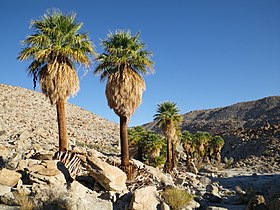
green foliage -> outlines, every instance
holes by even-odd
[[[180,137],[181,142],[187,154],[191,156],[193,158],[200,159],[200,161],[204,161],[207,162],[207,161],[215,159],[215,161],[219,160],[218,156],[224,144],[224,140],[219,136],[211,136],[211,134],[207,132],[203,132],[199,131],[193,134],[188,131],[183,131],[181,136]]]
[[[131,128],[128,129],[128,136],[130,146],[135,145],[141,150],[141,155],[140,159],[141,159],[148,164],[155,166],[157,166],[162,165],[166,158],[165,159],[166,153],[166,146],[165,139],[161,136],[160,135],[155,133],[155,132],[145,130],[143,127],[139,126]],[[149,158],[153,152],[160,150],[158,157],[156,154],[153,159]]]
[[[74,69],[74,63],[82,64],[89,68],[91,61],[91,56],[95,54],[92,43],[89,39],[87,33],[78,33],[83,24],[75,21],[76,14],[63,15],[59,10],[49,10],[38,20],[31,20],[31,26],[35,32],[34,34],[28,36],[22,43],[25,46],[18,57],[19,60],[26,60],[31,59],[32,61],[28,68],[29,74],[33,76],[34,88],[38,79],[42,76],[42,72],[46,69],[47,64],[54,61],[61,63],[65,63],[73,69]]]
[[[161,195],[166,203],[172,208],[170,209],[177,210],[182,209],[185,205],[193,199],[193,196],[184,190],[183,190],[176,188],[169,188],[171,189],[167,189],[161,193]]]
[[[140,140],[139,143],[145,150],[149,152],[154,149],[161,149],[165,143],[164,138],[159,135],[151,131],[147,131]]]
[[[139,126],[134,127],[130,128],[128,130],[128,135],[129,143],[135,145],[133,144],[138,144],[138,142],[142,139],[146,132],[146,131],[143,127]]]
[[[223,147],[224,143],[224,139],[220,136],[213,136],[215,137],[211,138],[210,144],[213,148],[216,147]]]
[[[163,127],[161,126],[166,126],[166,124],[170,124],[170,122],[173,126],[178,127],[182,120],[182,116],[180,115],[179,114],[179,110],[177,107],[176,103],[168,101],[160,104],[159,103],[157,109],[156,113],[157,112],[154,116],[154,120],[158,126]]]
[[[152,53],[145,49],[145,44],[141,42],[139,37],[141,33],[138,33],[134,36],[131,35],[130,31],[117,31],[114,35],[111,31],[105,40],[102,40],[102,46],[105,52],[99,55],[96,59],[99,63],[94,72],[94,74],[101,74],[100,80],[102,81],[106,79],[111,74],[119,70],[120,66],[122,69],[125,65],[130,68],[137,73],[141,73],[143,74],[148,73],[148,69],[153,73],[153,63],[150,59]]]
[[[207,144],[211,139],[211,134],[207,133],[209,132],[203,132],[200,131],[196,132],[193,136],[193,138],[197,146],[201,145],[202,144]]]
[[[154,158],[153,162],[150,163],[151,166],[156,167],[160,166],[164,164],[166,160],[165,154],[167,154],[165,153],[167,152],[163,153],[162,152],[160,156]]]

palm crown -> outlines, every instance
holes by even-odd
[[[176,105],[176,103],[167,101],[158,105],[157,109],[157,113],[154,116],[154,120],[158,126],[164,126],[164,125],[172,123],[174,126],[179,125],[180,121],[181,123],[182,118],[179,114],[179,110]]]
[[[119,116],[123,116],[129,119],[141,102],[142,98],[142,94],[145,89],[145,83],[141,75],[149,71],[153,71],[152,62],[150,58],[151,53],[144,49],[145,44],[139,41],[139,33],[134,36],[131,36],[130,32],[118,31],[114,34],[110,33],[106,39],[101,42],[105,52],[97,57],[99,64],[95,69],[94,74],[100,74],[100,80],[103,81],[108,78],[105,92],[109,107]]]
[[[117,71],[128,69],[133,71],[139,74],[145,74],[149,71],[153,72],[153,62],[150,60],[151,52],[144,50],[145,44],[139,41],[140,32],[133,36],[131,35],[129,31],[125,32],[126,31],[117,31],[115,34],[109,33],[106,39],[101,42],[105,52],[97,57],[97,61],[100,63],[97,67],[94,73],[101,75],[100,79],[103,80],[107,78],[111,74]]]
[[[55,10],[53,12],[49,11],[41,17],[41,20],[31,20],[31,27],[35,30],[35,34],[29,35],[22,43],[26,46],[20,53],[17,59],[24,60],[31,59],[32,61],[28,68],[29,75],[33,76],[34,88],[35,88],[37,80],[40,79],[42,91],[50,98],[52,103],[54,103],[60,98],[66,98],[71,94],[75,94],[79,88],[79,84],[74,67],[74,63],[79,63],[89,67],[91,60],[90,55],[94,54],[92,43],[89,39],[86,33],[77,33],[83,24],[74,22],[76,14],[64,15],[59,11]],[[55,93],[58,96],[51,96]],[[65,77],[69,77],[66,80]]]

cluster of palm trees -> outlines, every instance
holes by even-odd
[[[192,161],[196,160],[199,162],[203,162],[208,163],[213,162],[217,163],[217,164],[221,162],[221,150],[224,144],[224,139],[220,136],[213,136],[209,133],[207,132],[203,132],[199,131],[193,134],[192,134],[188,131],[183,131],[180,137],[182,145],[185,151],[187,160],[187,165],[189,165]]]
[[[128,133],[129,143],[130,153],[130,157],[137,159],[148,164],[156,167],[161,165],[165,162],[166,156],[166,142],[164,138],[160,135],[154,132],[149,130],[145,130],[142,126],[137,126],[135,127],[129,128]]]
[[[140,33],[133,36],[129,31],[118,31],[115,33],[111,33],[103,40],[101,44],[104,49],[103,53],[99,54],[95,52],[93,44],[86,33],[79,32],[83,24],[75,21],[76,14],[64,14],[58,10],[49,10],[39,20],[32,20],[31,25],[35,33],[27,36],[23,43],[24,46],[17,58],[22,61],[30,60],[31,62],[28,68],[29,75],[33,77],[34,89],[39,81],[43,93],[50,99],[51,104],[56,105],[57,111],[59,138],[59,150],[64,151],[68,149],[65,109],[65,103],[70,95],[75,95],[79,89],[79,81],[76,69],[76,64],[82,64],[85,68],[89,68],[94,59],[98,64],[93,74],[100,75],[100,81],[107,80],[106,90],[105,92],[109,107],[120,117],[121,160],[121,167],[125,172],[129,173],[129,157],[128,142],[127,125],[131,116],[139,105],[142,98],[142,94],[145,89],[145,84],[142,75],[153,71],[153,63],[150,58],[151,53],[145,49],[145,44],[139,40]]]
[[[136,157],[143,162],[143,157],[148,156],[148,164],[154,163],[155,158],[162,157],[163,152],[165,152],[164,157],[165,161],[164,170],[171,174],[176,167],[177,158],[176,151],[179,142],[181,143],[186,154],[187,162],[187,166],[190,166],[191,162],[201,162],[208,163],[212,162],[219,163],[221,162],[221,150],[224,144],[224,140],[219,136],[213,136],[209,133],[199,131],[193,134],[188,131],[181,132],[180,127],[179,127],[183,117],[179,114],[179,110],[174,102],[167,101],[158,105],[156,114],[154,116],[154,123],[161,128],[162,134],[166,137],[164,142],[161,136],[151,131],[147,131],[143,128],[139,126],[129,129],[129,138],[130,144],[135,151],[135,144],[136,146]]]

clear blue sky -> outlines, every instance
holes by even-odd
[[[77,12],[77,21],[84,23],[83,32],[87,31],[95,45],[97,52],[101,53],[100,40],[105,38],[109,31],[114,31],[118,29],[129,29],[134,33],[141,31],[141,38],[146,44],[148,49],[153,52],[156,74],[145,76],[147,88],[143,96],[142,103],[131,119],[130,126],[139,125],[151,121],[155,113],[157,104],[168,100],[176,102],[182,114],[192,110],[203,109],[226,106],[238,102],[259,99],[267,96],[280,95],[280,0],[144,0],[140,1],[132,0],[109,0],[103,1],[83,0],[10,0],[0,2],[1,36],[1,45],[0,56],[1,62],[0,83],[24,87],[29,89],[33,88],[32,78],[28,77],[26,73],[28,62],[18,62],[16,58],[21,49],[20,41],[33,32],[29,27],[30,19],[38,19],[48,8],[57,8],[65,12]],[[106,83],[100,84],[99,79],[92,74],[93,65],[90,72],[80,82],[80,91],[76,97],[69,99],[69,102],[80,106],[114,122],[119,122],[118,117],[108,107],[104,92]],[[82,77],[83,69],[79,69],[79,76]]]

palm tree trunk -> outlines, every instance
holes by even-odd
[[[170,138],[168,136],[167,138],[167,157],[166,162],[164,167],[165,171],[165,172],[170,173],[171,173],[172,169],[172,143]]]
[[[174,140],[172,143],[172,171],[175,167],[176,168],[177,157],[176,156],[176,146]]]
[[[68,149],[68,140],[66,124],[65,109],[65,102],[63,99],[59,99],[56,104],[57,110],[57,119],[58,123],[59,141],[59,151],[67,151]]]
[[[121,167],[123,171],[127,173],[128,176],[129,174],[129,153],[128,140],[127,123],[127,117],[123,116],[120,116],[120,131],[121,149]]]

